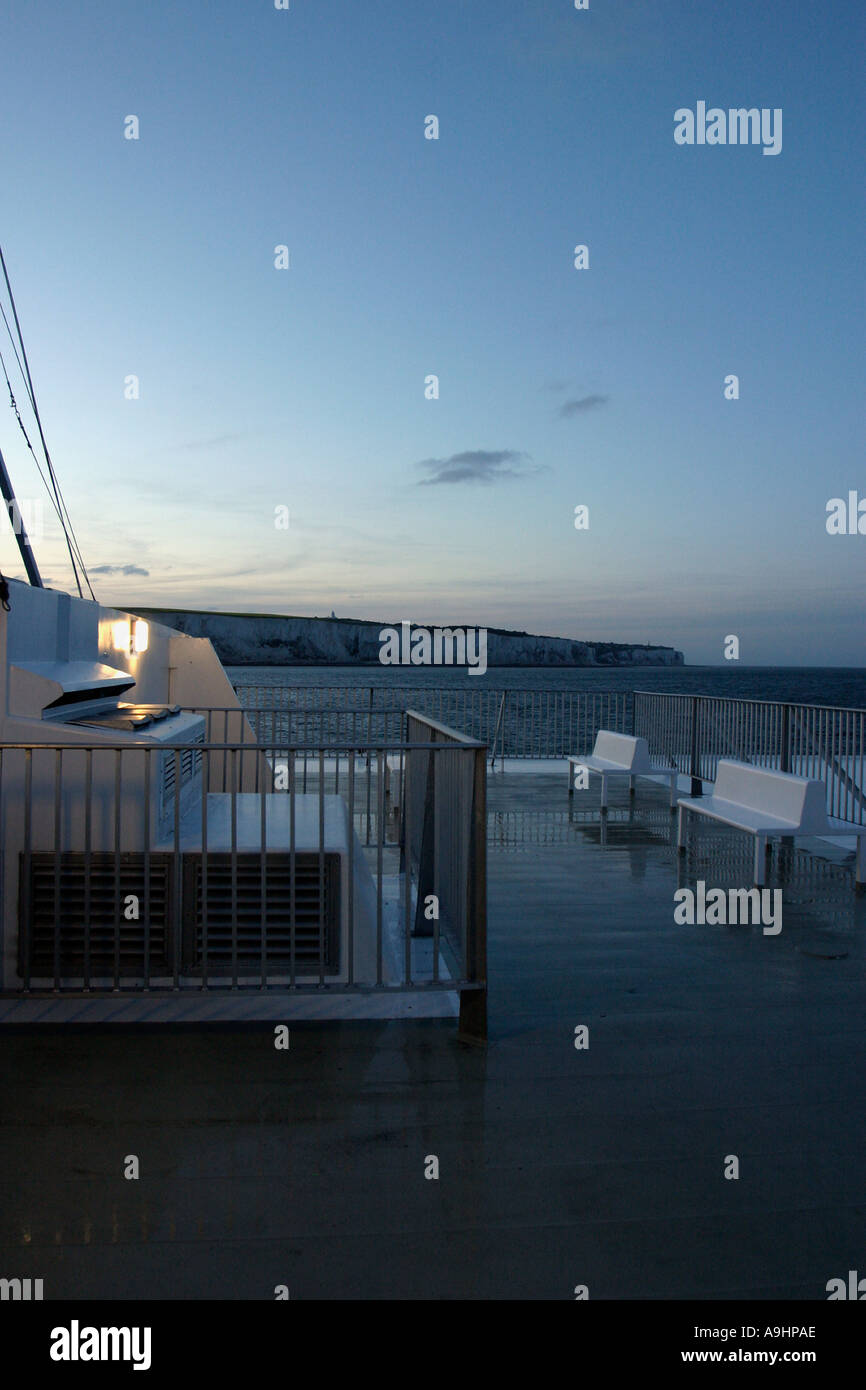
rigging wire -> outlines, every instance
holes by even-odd
[[[32,407],[33,401],[15,341],[6,314],[4,306],[0,302],[0,313],[2,316],[19,369],[21,373],[25,388]]]
[[[50,477],[76,583],[80,597],[84,597],[79,572],[80,566],[91,597],[95,598],[77,541],[73,550],[74,532],[52,463],[37,404],[28,360],[3,252],[0,246],[0,261],[14,319],[21,351],[19,366],[23,366],[22,371],[39,433],[46,465]],[[76,565],[76,550],[79,558]]]
[[[14,412],[28,449],[32,456],[36,468],[48,494],[48,498],[58,517],[62,529],[66,530],[62,512],[46,478],[23,421],[14,394],[10,378],[2,352],[0,352],[0,363],[9,393],[10,405]],[[74,532],[71,538],[80,564],[86,576],[84,562]],[[0,310],[9,333],[11,343],[20,367],[17,351],[2,304]],[[24,377],[24,385],[29,398],[30,392]]]
[[[15,414],[28,449],[32,456],[36,467],[49,495],[49,500],[63,526],[63,518],[41,466],[30,439],[20,413],[13,391],[9,375],[3,355],[0,350],[0,363],[9,393],[10,405]]]

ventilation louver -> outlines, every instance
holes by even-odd
[[[69,852],[56,857],[51,853],[32,853],[28,883],[25,856],[21,856],[21,891],[20,972],[22,976],[29,951],[29,973],[34,977],[81,977],[86,971],[92,976],[144,976],[146,961],[149,975],[164,974],[170,970],[171,951],[172,890],[171,855],[154,853],[149,856],[149,872],[146,884],[144,854],[92,852],[88,872],[85,854]],[[139,920],[127,920],[123,912],[131,894],[137,899]]]
[[[260,854],[237,853],[233,888],[233,856],[226,852],[209,852],[204,873],[201,853],[182,853],[180,913],[175,912],[173,854],[151,852],[146,893],[144,854],[92,852],[88,861],[83,853],[32,853],[28,876],[25,856],[21,856],[19,973],[32,979],[145,979],[174,974],[174,923],[182,921],[181,972],[214,975],[261,973],[263,958],[266,973],[303,975],[336,974],[340,968],[340,857],[334,854],[297,853],[294,860],[294,932],[292,928],[292,855],[269,852],[263,862]],[[138,900],[139,920],[126,920],[124,909],[131,894]]]
[[[185,854],[186,967],[199,972],[203,968],[205,948],[205,919],[207,923],[207,971],[231,969],[233,958],[240,969],[260,971],[263,954],[267,970],[288,972],[293,958],[296,974],[319,974],[321,961],[326,975],[339,971],[340,865],[339,855],[324,854],[322,873],[318,853],[298,853],[295,857],[294,889],[295,931],[291,927],[291,855],[271,852],[266,855],[263,886],[261,854],[238,853],[233,901],[231,853],[210,853],[207,857],[206,885],[200,855]]]

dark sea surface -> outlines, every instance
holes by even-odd
[[[725,666],[618,668],[492,667],[482,676],[468,675],[464,668],[443,667],[305,666],[228,666],[227,673],[236,686],[281,687],[395,687],[563,691],[618,691],[643,690],[825,705],[866,709],[866,668],[750,667],[731,663]]]

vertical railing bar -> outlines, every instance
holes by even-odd
[[[296,762],[295,753],[291,748],[287,748],[289,773],[290,819],[290,986],[295,988],[296,970],[297,901],[296,888],[296,873],[297,865],[296,842]]]
[[[55,869],[54,878],[54,992],[60,992],[60,907],[61,885],[62,837],[62,763],[63,749],[55,748],[55,806],[54,825]]]
[[[404,951],[409,963],[408,976],[411,983],[411,878],[412,874],[411,805],[412,797],[408,794],[413,767],[417,765],[418,754],[410,751],[408,747],[405,751],[405,768],[402,793],[404,862]],[[414,721],[410,721],[407,715],[405,740],[408,745],[413,739]]]
[[[120,978],[121,916],[121,814],[122,775],[121,764],[123,750],[118,747],[115,751],[114,806],[114,877],[115,881],[114,904],[114,913],[115,929],[114,934],[113,985],[115,992],[119,990]]]
[[[175,770],[173,830],[173,867],[175,888],[174,901],[175,929],[173,935],[173,986],[175,990],[180,990],[180,975],[182,935],[182,860],[180,850],[180,814],[182,767],[182,754],[178,748],[174,749]],[[151,757],[151,750],[147,749],[146,757]]]
[[[28,747],[24,751],[24,844],[23,919],[27,935],[25,942],[23,983],[25,994],[30,992],[32,975],[31,968],[34,941],[33,936],[31,877],[32,869],[32,749]]]
[[[152,895],[151,890],[151,807],[152,773],[150,750],[146,748],[141,751],[144,761],[143,847],[144,933],[144,989],[146,993],[150,988]],[[177,930],[179,908],[175,903],[173,916],[169,918],[168,905],[166,901],[166,915],[163,927],[164,933],[172,929]]]
[[[383,842],[384,796],[383,751],[381,747],[377,752],[377,825],[376,850],[377,876],[376,931],[377,986],[383,985],[382,967],[383,963]]]
[[[85,840],[84,853],[84,944],[83,979],[85,992],[89,992],[91,985],[92,873],[92,789],[93,785],[92,768],[93,749],[89,747],[85,751],[85,806],[84,829]]]
[[[230,753],[231,799],[230,803],[231,823],[231,848],[230,852],[231,878],[231,948],[232,970],[232,990],[238,989],[238,886],[237,882],[238,862],[237,789],[237,749],[231,748]]]
[[[267,987],[267,936],[268,904],[267,877],[267,795],[262,778],[262,786],[258,789],[260,804],[260,896],[261,900],[260,917],[261,921],[260,940],[260,988],[264,991]]]
[[[206,749],[203,756],[201,812],[201,859],[200,864],[201,884],[200,912],[202,935],[201,962],[201,989],[206,992],[209,987],[209,921],[208,898],[209,877],[208,820],[208,789],[211,772],[211,751]],[[197,932],[198,924],[194,918],[189,927],[193,933]],[[194,936],[190,947],[193,959],[197,944]]]
[[[439,826],[440,766],[435,750],[431,753],[432,765],[433,806],[432,810],[433,830],[433,891],[436,896],[437,908],[433,921],[433,979],[434,983],[439,981],[440,919],[442,901],[440,877],[440,843]],[[411,970],[409,937],[407,933],[406,949],[407,969],[407,981]],[[452,806],[451,824],[453,828],[454,820]]]
[[[371,842],[371,759],[368,739],[368,744],[365,763],[366,769],[366,844],[368,847]],[[372,700],[372,687],[370,693]]]
[[[325,905],[324,901],[325,889],[325,822],[324,799],[324,748],[319,748],[319,851],[318,856],[319,890],[319,985],[324,985],[325,945]]]
[[[347,753],[349,843],[348,848],[348,867],[347,871],[348,881],[347,930],[348,939],[347,946],[347,983],[351,987],[354,983],[354,849],[356,837],[354,827],[355,775],[355,750],[353,746]],[[354,736],[354,711],[353,713],[353,738]]]

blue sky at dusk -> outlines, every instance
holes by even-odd
[[[10,3],[0,18],[3,210],[0,229],[49,444],[98,598],[106,602],[505,626],[579,638],[673,644],[692,662],[721,662],[724,635],[739,634],[742,663],[864,665],[864,536],[828,536],[826,501],[866,487],[862,448],[863,283],[862,70],[866,10],[853,0],[788,3],[591,0],[585,13],[568,1],[293,0],[287,12],[267,0],[206,3]],[[783,108],[783,150],[771,158],[757,146],[677,146],[673,112],[702,100],[710,106]],[[41,493],[3,388],[0,445],[21,496]],[[38,562],[57,588],[71,583],[59,529],[47,521]],[[4,522],[0,566],[23,573]],[[589,245],[590,269],[574,270],[575,244]],[[726,374],[739,375],[740,400],[724,399]],[[140,140],[123,139],[126,115],[139,116]],[[589,531],[573,527],[577,503],[590,507]],[[291,269],[274,269],[276,245],[289,246]],[[140,377],[140,400],[123,398],[127,375]],[[425,376],[439,375],[440,399],[425,400]],[[440,139],[424,139],[426,115],[439,116]],[[275,506],[290,508],[289,530],[274,527]]]

